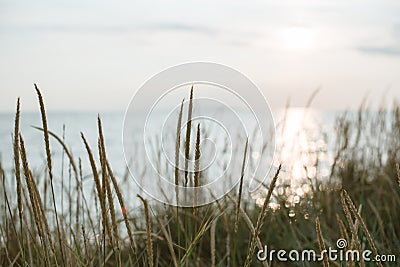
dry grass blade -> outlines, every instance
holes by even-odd
[[[255,229],[253,224],[251,220],[247,214],[243,209],[244,208],[240,208],[240,213],[243,219],[250,231],[252,235],[255,235]],[[261,241],[257,235],[256,242],[256,244],[259,249],[262,249],[262,245]]]
[[[100,158],[102,172],[102,176],[106,178],[104,179],[103,177],[103,185],[104,183],[103,189],[106,189],[103,191],[106,195],[107,199],[104,199],[104,202],[108,201],[108,208],[110,212],[111,222],[111,226],[113,233],[113,239],[111,240],[115,241],[115,244],[118,249],[119,248],[118,235],[118,226],[116,222],[116,218],[114,205],[110,183],[108,178],[108,174],[106,164],[106,158],[105,154],[104,147],[101,143],[100,138],[98,142]],[[105,202],[104,205],[106,208],[107,204]]]
[[[83,133],[80,134],[82,138],[89,157],[90,164],[91,166],[96,188],[97,193],[100,200],[104,198],[102,189],[95,162],[93,155],[93,154],[87,141]],[[112,244],[112,239],[110,227],[108,219],[107,212],[104,201],[100,201],[100,206],[102,217],[103,230],[105,231],[110,239],[109,241],[111,246]],[[104,235],[104,240],[105,238],[105,233]]]
[[[251,233],[253,237],[254,234],[255,236],[255,229],[253,224],[247,213],[242,209],[244,208],[240,207],[240,214]],[[263,247],[260,239],[258,235],[255,240],[257,248],[261,250]],[[263,265],[264,267],[268,267],[269,265],[267,261],[263,261]],[[233,202],[235,205],[235,200],[234,200],[229,196],[228,195],[229,200]],[[227,232],[229,232],[228,230]]]
[[[110,211],[112,227],[115,243],[117,248],[119,249],[119,245],[118,238],[119,240],[118,229],[118,225],[117,225],[115,212],[112,194],[110,184],[108,177],[107,166],[107,160],[105,148],[104,137],[102,129],[102,125],[101,120],[99,115],[98,117],[98,125],[99,137],[98,142],[99,154],[102,172],[103,186],[106,189],[108,202]]]
[[[353,249],[354,247],[354,243],[358,243],[358,239],[356,225],[353,221],[343,192],[341,192],[341,196],[340,197],[343,210],[344,214],[349,225],[352,237],[351,240],[351,247],[349,248]]]
[[[215,267],[216,261],[216,252],[215,254],[216,249],[215,244],[216,246],[216,241],[215,243],[216,237],[215,239],[216,235],[217,217],[212,223],[210,229],[210,242],[211,260],[211,267]]]
[[[32,212],[34,216],[34,219],[37,230],[42,246],[43,253],[45,265],[49,266],[47,254],[47,250],[45,247],[46,241],[45,243],[45,238],[42,224],[41,220],[40,211],[39,207],[38,207],[35,195],[35,191],[33,187],[33,183],[26,154],[25,146],[24,141],[21,135],[19,135],[20,147],[20,153],[22,161],[22,165],[27,186],[28,190],[29,198],[32,208]]]
[[[269,201],[272,195],[272,193],[279,175],[282,165],[281,163],[278,168],[276,173],[270,183],[269,189],[261,210],[258,217],[257,222],[254,233],[250,241],[248,250],[244,266],[247,267],[251,265],[253,255],[255,250],[256,244],[256,240],[259,235],[265,219],[267,213],[267,209]]]
[[[43,203],[41,199],[40,194],[35,181],[34,181],[32,173],[30,173],[31,181],[33,189],[35,193],[35,198],[36,204],[40,211],[41,219],[41,220],[44,225],[44,227],[47,237],[48,238],[50,247],[54,255],[55,255],[56,252],[51,238],[51,235],[49,226],[45,212],[45,210],[42,203]]]
[[[17,193],[18,212],[20,224],[20,230],[21,246],[24,247],[23,220],[22,216],[23,212],[22,191],[21,177],[20,168],[19,142],[19,132],[20,110],[20,98],[18,98],[17,101],[17,105],[15,118],[14,129],[14,145],[13,143],[15,177],[16,177]],[[24,261],[25,259],[24,250],[22,250],[22,257]]]
[[[385,226],[383,219],[381,217],[377,208],[370,199],[367,199],[367,202],[369,206],[374,214],[377,220],[381,237],[382,238],[385,240],[387,239],[387,237],[385,233],[384,224]]]
[[[358,226],[357,219],[354,223],[351,216],[348,205],[347,203],[343,192],[341,192],[340,197],[341,202],[343,211],[346,219],[350,228],[351,236],[349,249],[351,250],[356,249],[361,252],[361,244],[358,238],[358,233],[357,235],[358,230]],[[354,266],[355,264],[356,263],[351,260],[348,262],[348,266]],[[359,264],[363,264],[362,260]]]
[[[119,202],[121,210],[124,220],[125,226],[127,230],[128,235],[131,247],[132,250],[136,251],[137,246],[132,232],[130,224],[128,219],[126,207],[124,203],[124,200],[113,172],[108,161],[106,161],[107,165],[107,170],[109,174]]]
[[[226,252],[227,266],[230,266],[231,264],[231,235],[228,226],[227,222],[224,222],[224,226],[226,231],[226,242],[225,246],[226,248]],[[226,220],[225,218],[224,221]]]
[[[42,95],[36,84],[34,84],[38,96],[42,120],[44,137],[47,160],[47,165],[49,173],[50,178],[51,180],[53,179],[52,168],[52,161],[50,149],[49,135],[48,130],[46,113],[45,109],[44,102]]]
[[[168,248],[170,252],[173,263],[175,267],[178,267],[179,265],[179,264],[174,251],[172,239],[170,234],[169,234],[161,220],[158,217],[157,219],[160,226],[160,228],[164,236],[167,243]]]
[[[0,176],[3,188],[3,194],[5,202],[6,205],[5,205],[11,220],[11,224],[13,232],[14,235],[15,233],[15,237],[18,237],[17,229],[16,229],[13,212],[12,212],[8,196],[6,186],[6,176],[0,160]],[[14,263],[19,256],[24,254],[23,251],[20,240],[18,238],[16,239],[19,251],[17,255],[15,257],[13,261]],[[8,249],[6,249],[6,253],[8,254]],[[11,263],[10,265],[12,266],[13,264]],[[6,228],[7,230],[7,225]]]
[[[336,218],[339,225],[340,231],[342,238],[344,238],[348,243],[349,241],[349,237],[345,226],[343,220],[338,216],[340,215],[336,214]]]
[[[378,252],[371,235],[369,231],[366,226],[365,222],[357,211],[352,200],[351,199],[346,190],[343,189],[342,191],[345,198],[347,202],[348,206],[354,217],[356,217],[356,218],[360,224],[361,228],[366,236],[368,242],[370,246],[375,257],[378,256]],[[382,266],[381,262],[377,262],[378,267],[379,266]]]
[[[317,217],[315,220],[315,228],[317,233],[318,239],[319,248],[321,252],[322,254],[324,250],[325,251],[326,251],[326,247],[324,242],[323,235],[321,229],[319,218]],[[328,267],[329,265],[328,258],[325,252],[323,255],[323,265],[324,267]]]
[[[198,189],[199,185],[200,169],[200,158],[201,154],[200,147],[200,124],[198,124],[197,127],[196,139],[195,150],[195,154],[194,173],[194,215],[197,216],[198,211],[197,207],[198,201]]]
[[[397,179],[399,187],[400,187],[400,167],[399,163],[396,163],[396,167],[397,177],[398,181]]]
[[[13,146],[14,152],[14,164],[17,186],[18,206],[20,219],[22,225],[22,197],[21,193],[22,189],[21,183],[20,166],[19,144],[19,132],[20,110],[20,98],[18,98],[15,118],[14,129],[14,142]]]
[[[201,227],[197,233],[195,235],[192,241],[186,250],[186,252],[181,259],[180,265],[184,265],[186,264],[188,267],[188,260],[190,256],[197,246],[204,234],[208,229],[213,220],[212,218],[208,218],[208,219],[204,221]]]
[[[33,195],[34,202],[31,201],[33,206],[35,204],[34,211],[36,217],[37,215],[43,232],[43,224],[45,227],[45,229],[50,246],[51,250],[55,255],[55,249],[51,237],[49,225],[47,219],[38,188],[34,179],[31,171],[30,171],[27,159],[24,141],[20,134],[19,138],[21,146],[21,157],[23,161],[23,167],[25,176],[27,180],[26,181],[30,195]],[[22,198],[21,201],[22,204]]]
[[[137,197],[143,202],[144,208],[145,217],[146,223],[146,249],[148,260],[148,265],[151,267],[155,266],[154,265],[154,257],[152,240],[151,235],[151,222],[149,212],[148,202],[143,197],[138,194]]]
[[[200,168],[200,159],[201,155],[200,146],[200,124],[198,124],[197,127],[196,141],[195,150],[195,157],[194,176],[194,187],[198,187],[199,186]]]
[[[44,102],[42,95],[36,84],[34,84],[35,90],[36,90],[39,102],[41,114],[43,129],[45,145],[46,154],[47,160],[47,164],[50,180],[51,189],[53,206],[55,215],[57,230],[58,238],[61,254],[62,263],[64,266],[65,262],[63,249],[62,242],[62,238],[59,224],[59,220],[58,215],[56,203],[55,196],[53,181],[52,165],[52,161],[50,147],[49,135],[48,131],[47,120]]]
[[[176,136],[175,156],[175,186],[176,202],[178,206],[179,204],[179,164],[180,152],[181,134],[182,116],[183,112],[183,108],[184,98],[181,103],[180,110],[178,118]]]
[[[241,176],[240,180],[238,198],[236,208],[235,221],[235,223],[234,230],[236,234],[238,229],[239,213],[241,203],[242,193],[243,183],[245,167],[246,159],[247,155],[248,139],[247,137],[245,147],[243,160],[241,172]]]
[[[98,149],[100,161],[101,173],[102,177],[101,182],[102,197],[103,198],[99,199],[105,209],[107,220],[108,222],[107,207],[107,190],[106,186],[107,174],[105,167],[104,169],[104,164],[102,161],[103,155],[102,157],[103,151],[103,149],[101,143],[100,145],[102,138],[103,140],[103,135],[100,129],[101,129],[101,121],[99,115],[98,117],[98,126],[99,130],[98,135],[99,133],[98,144]],[[110,235],[110,243],[113,244],[112,238]]]
[[[311,105],[316,96],[319,92],[321,90],[320,86],[319,88],[315,89],[312,93],[307,101],[306,105],[306,109],[308,109]]]
[[[190,155],[190,148],[191,128],[192,120],[193,100],[193,85],[191,88],[190,94],[190,98],[188,110],[187,125],[186,130],[185,149],[185,186],[187,186],[188,182],[188,174],[189,174],[188,170]]]
[[[230,232],[229,227],[228,217],[222,206],[217,198],[211,193],[212,197],[217,201],[215,202],[222,217],[225,231],[226,231],[226,258],[227,260],[226,265],[228,266],[232,265],[230,264],[231,254],[231,244],[230,246],[231,240],[231,236]]]
[[[63,140],[57,135],[51,131],[48,131],[49,135],[53,137],[62,147],[68,158],[74,172],[76,179],[76,181],[79,182],[77,179],[78,179],[78,169],[77,169],[75,161],[72,154],[69,150],[67,146]],[[43,131],[43,128],[34,126],[32,126],[33,128],[38,130]]]

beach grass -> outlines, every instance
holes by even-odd
[[[101,117],[98,117],[98,140],[88,140],[81,132],[82,144],[68,144],[48,127],[44,100],[39,88],[35,84],[43,126],[37,128],[44,136],[43,150],[46,156],[46,171],[42,173],[32,173],[24,139],[19,127],[21,104],[17,99],[13,140],[14,172],[7,173],[0,167],[3,188],[1,203],[4,212],[0,217],[0,266],[360,266],[397,266],[400,261],[400,166],[400,107],[395,101],[390,108],[371,112],[362,104],[356,116],[352,116],[345,112],[336,118],[335,130],[327,137],[335,140],[335,151],[329,173],[323,183],[315,178],[309,178],[310,193],[293,206],[287,206],[287,195],[279,193],[288,191],[283,183],[277,183],[287,174],[286,166],[291,163],[282,162],[274,167],[269,181],[260,192],[262,201],[257,201],[243,191],[244,168],[238,175],[242,178],[236,189],[214,203],[198,207],[181,208],[158,203],[142,193],[136,195],[143,205],[134,210],[126,201],[133,197],[125,195],[122,188],[132,186],[113,172],[112,163],[107,156],[107,145],[105,141],[108,129],[103,129]],[[292,250],[313,249],[319,253],[328,247],[336,248],[337,239],[346,239],[348,246],[344,249],[371,250],[373,256],[395,254],[398,262],[393,263],[329,260],[325,254],[320,262],[279,262],[276,258],[271,262],[257,260],[257,251],[264,248]],[[177,120],[176,155],[175,162],[179,165],[178,151],[183,147],[185,171],[180,176],[177,167],[170,175],[175,178],[175,185],[198,186],[202,183],[199,162],[201,158],[201,125],[196,125],[195,145],[190,145],[193,109],[193,87],[190,91],[187,124],[182,123],[183,100]],[[52,150],[58,144],[67,155],[70,176],[75,178],[76,186],[68,189],[70,198],[69,207],[61,209],[55,195],[55,187],[64,182],[53,173]],[[85,147],[91,172],[89,176],[93,183],[93,194],[84,193],[82,179],[82,159],[76,159],[68,149],[69,145]],[[196,160],[194,174],[187,171],[190,157]],[[186,125],[186,135],[182,147],[180,130],[182,125]],[[322,172],[317,160],[314,166],[317,177]],[[248,145],[246,141],[242,165],[245,165]],[[90,144],[96,142],[98,154],[97,158]],[[176,199],[183,197],[176,189]],[[271,203],[279,204],[279,208],[273,209]],[[50,193],[45,187],[50,184]]]

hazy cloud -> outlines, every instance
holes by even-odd
[[[50,24],[48,25],[3,25],[0,30],[4,32],[12,32],[16,33],[21,32],[37,32],[60,33],[86,33],[109,34],[118,34],[142,32],[162,32],[166,31],[185,32],[195,33],[209,35],[213,35],[217,33],[217,29],[204,26],[181,23],[176,23],[160,22],[160,23],[133,25],[99,25],[75,24],[61,25],[63,24],[55,25]]]
[[[390,29],[388,39],[384,39],[379,45],[375,43],[375,44],[362,45],[355,48],[359,51],[364,53],[373,54],[378,54],[390,56],[400,56],[400,24],[396,24],[388,28]]]
[[[379,54],[391,56],[400,56],[400,45],[398,46],[365,46],[357,47],[357,50],[364,53],[375,54]]]
[[[179,31],[199,33],[210,35],[217,33],[217,29],[199,25],[195,25],[180,23],[160,23],[156,24],[143,25],[143,26],[139,27],[144,30],[157,31]]]

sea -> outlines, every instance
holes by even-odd
[[[82,132],[89,143],[95,158],[99,170],[100,166],[98,158],[98,132],[97,121],[99,115],[102,123],[105,140],[107,156],[117,179],[121,184],[124,195],[128,196],[128,201],[134,206],[139,204],[135,195],[144,192],[133,178],[133,173],[129,171],[133,168],[146,179],[146,172],[151,166],[148,162],[166,155],[174,155],[174,142],[176,135],[176,128],[168,129],[165,136],[161,134],[163,113],[156,114],[155,124],[148,128],[146,135],[149,139],[150,147],[156,149],[149,152],[145,149],[140,149],[141,140],[132,140],[131,145],[140,147],[136,150],[131,151],[129,157],[125,152],[123,141],[125,112],[61,112],[47,111],[48,129],[62,139],[73,156],[76,165],[81,169],[82,177],[82,186],[85,194],[95,194],[92,173],[87,152],[81,136]],[[289,178],[300,181],[304,175],[304,153],[299,148],[309,150],[312,143],[313,148],[326,153],[325,173],[329,168],[331,155],[329,151],[334,149],[335,139],[325,139],[327,133],[333,134],[335,118],[342,111],[324,111],[312,109],[295,108],[273,111],[274,124],[276,128],[274,145],[269,144],[269,152],[268,162],[261,162],[261,166],[270,169],[267,165],[275,165],[284,160],[290,173]],[[41,186],[48,180],[45,146],[42,132],[34,127],[42,127],[41,116],[39,112],[27,112],[21,111],[20,122],[20,132],[25,142],[29,167]],[[4,187],[11,197],[11,202],[15,202],[15,188],[13,146],[13,133],[15,114],[11,113],[0,113],[0,162],[5,174]],[[71,201],[65,196],[68,190],[76,186],[75,179],[68,159],[62,147],[52,136],[50,142],[52,157],[54,181],[57,201],[66,206]],[[224,167],[233,155],[237,162],[236,169],[240,169],[243,150],[239,153],[226,151],[230,144],[226,140],[233,142],[240,136],[239,132],[227,133],[230,138],[224,139],[220,137],[230,128],[222,126],[223,131],[210,131],[201,146],[211,145],[210,151],[214,151],[213,159],[204,169],[211,168],[212,175],[220,168]],[[254,149],[249,152],[248,157],[255,161],[260,159],[261,149]],[[172,174],[174,169],[167,166],[169,159],[155,167]],[[196,131],[192,132],[192,150],[194,150]],[[243,149],[246,141],[242,135],[239,144]],[[274,158],[272,153],[280,149],[280,156]],[[301,187],[302,183],[292,183],[296,187]],[[144,130],[139,127],[133,129],[140,132]],[[244,114],[243,118],[250,118],[249,114]],[[148,184],[157,186],[157,181]],[[253,136],[250,129],[248,135]],[[166,141],[160,137],[171,139]],[[163,146],[162,141],[169,144]],[[173,179],[173,174],[168,177]],[[186,122],[182,122],[183,128]]]

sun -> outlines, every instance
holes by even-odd
[[[282,32],[282,44],[285,49],[290,50],[308,50],[313,48],[315,44],[315,38],[316,40],[315,32],[311,29],[306,27],[302,27],[296,26],[297,27],[293,27],[285,28]]]

